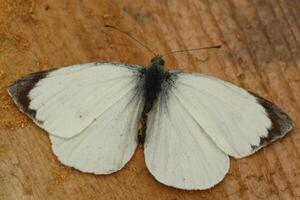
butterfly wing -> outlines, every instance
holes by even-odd
[[[167,185],[183,189],[206,189],[212,187],[223,179],[229,168],[229,164],[228,155],[238,158],[240,158],[251,154],[267,144],[285,135],[288,131],[292,129],[292,122],[290,118],[277,107],[268,101],[230,83],[205,75],[194,73],[173,72],[171,74],[171,80],[165,88],[162,93],[153,109],[149,114],[146,139],[145,144],[145,156],[147,167],[157,180]]]
[[[71,166],[84,172],[91,172],[97,174],[108,174],[116,171],[122,168],[129,160],[132,156],[138,144],[137,139],[138,120],[140,116],[142,105],[142,98],[141,93],[129,93],[101,115],[85,129],[79,134],[71,138],[62,138],[50,134],[50,138],[52,145],[52,149],[62,163],[68,166]]]
[[[182,189],[206,189],[211,187],[221,181],[229,169],[229,158],[222,150],[218,148],[209,136],[205,132],[201,126],[197,123],[175,95],[175,93],[163,91],[159,97],[157,102],[151,112],[149,113],[146,137],[144,147],[145,159],[147,167],[151,173],[158,181],[167,185]]]
[[[138,120],[143,106],[142,97],[142,91],[139,87],[139,70],[137,67],[114,63],[90,63],[88,64],[78,65],[32,74],[13,83],[8,90],[15,102],[20,108],[24,112],[35,121],[35,123],[47,131],[50,135],[53,151],[61,162],[68,166],[74,167],[82,171],[103,174],[111,173],[118,170],[124,166],[132,156],[137,145],[137,138]]]
[[[250,155],[259,149],[273,141],[284,136],[288,132],[292,129],[293,125],[292,121],[289,116],[281,111],[277,106],[266,100],[237,86],[210,76],[197,73],[178,73],[175,87],[171,88],[171,93],[178,99],[184,108],[190,115],[201,127],[207,134],[217,145],[223,151],[227,154],[236,158],[240,158]]]
[[[79,133],[94,121],[99,116],[125,96],[130,92],[136,89],[138,78],[138,69],[134,67],[130,67],[124,64],[112,63],[89,63],[48,70],[49,71],[35,73],[21,79],[9,86],[8,91],[11,96],[22,111],[26,113],[37,125],[53,135],[65,138],[71,137]]]

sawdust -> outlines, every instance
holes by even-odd
[[[23,28],[16,24],[21,21],[27,23],[31,23],[34,7],[34,1],[28,0],[25,1],[21,0],[12,1],[6,0],[2,0],[0,8],[0,111],[1,115],[0,124],[0,128],[12,129],[19,128],[24,128],[28,122],[27,116],[20,114],[20,113],[9,96],[7,92],[7,87],[11,81],[11,78],[7,76],[12,74],[10,72],[11,68],[5,64],[10,60],[14,60],[17,58],[21,57],[23,53],[27,51],[31,44],[30,40],[26,33],[24,32]]]
[[[7,88],[6,84],[2,83],[1,79],[2,80],[3,80],[0,75],[0,112],[3,117],[1,117],[0,122],[0,128],[4,128],[13,130],[16,128],[24,128],[28,122],[28,120],[26,116],[25,115],[21,115],[20,112],[16,108],[12,100],[9,96],[6,89]]]
[[[20,21],[26,21],[27,23],[33,20],[32,15],[32,5],[34,1],[20,1],[22,0],[12,1],[4,0],[1,2],[0,13],[0,52],[9,51],[9,50],[19,52],[17,51],[22,51],[27,50],[30,45],[30,42],[27,35],[24,33],[23,28],[15,24]]]
[[[237,75],[237,78],[241,80],[244,80],[245,78],[245,74],[243,72],[239,72]]]
[[[55,185],[60,185],[68,180],[69,175],[73,172],[72,171],[74,172],[75,170],[71,168],[63,166],[64,165],[59,165],[58,169],[55,172],[53,178]]]
[[[1,155],[5,154],[5,153],[7,149],[6,145],[2,144],[0,146],[0,158],[1,156]]]
[[[33,194],[33,190],[31,185],[27,185],[23,186],[23,193],[26,195],[32,195]]]

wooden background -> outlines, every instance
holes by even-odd
[[[43,199],[162,199],[166,200],[197,199],[300,199],[300,50],[300,0],[294,0],[158,0],[0,0],[0,151],[0,200]],[[295,123],[295,129],[283,139],[272,144],[250,157],[239,160],[231,159],[231,168],[225,179],[214,188],[204,191],[184,191],[167,187],[155,181],[146,169],[142,149],[138,149],[133,158],[124,169],[111,175],[101,176],[85,174],[61,165],[52,153],[47,134],[36,126],[15,107],[5,91],[9,83],[23,75],[52,67],[95,61],[117,61],[136,64],[147,65],[152,55],[127,37],[117,32],[103,28],[104,23],[114,25],[129,32],[137,38],[146,43],[158,53],[185,48],[201,47],[216,44],[223,44],[222,49],[172,55],[166,58],[166,65],[170,68],[207,73],[235,83],[255,92],[279,105],[292,117]]]

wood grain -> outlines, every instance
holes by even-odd
[[[300,0],[176,0],[172,1],[146,0],[62,0],[14,0],[0,0],[0,114],[0,200],[43,199],[189,199],[300,199],[300,48]],[[86,174],[61,165],[51,151],[50,143],[46,133],[36,126],[15,107],[5,91],[8,84],[26,74],[53,67],[93,61],[117,61],[136,64],[147,65],[152,55],[130,39],[117,32],[103,28],[103,24],[111,24],[129,32],[147,44],[157,53],[161,53],[173,50],[206,46],[214,44],[222,44],[223,49],[171,55],[165,59],[168,68],[206,73],[235,83],[268,99],[279,105],[291,116],[295,123],[295,129],[285,137],[261,150],[254,155],[244,159],[237,160],[231,159],[230,172],[222,182],[212,189],[204,191],[184,191],[167,187],[155,181],[146,169],[142,149],[138,149],[131,161],[120,171],[111,175],[101,176]]]

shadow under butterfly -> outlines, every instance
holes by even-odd
[[[267,100],[228,82],[206,75],[198,73],[189,73],[164,69],[164,61],[161,56],[155,56],[146,68],[141,66],[111,62],[79,64],[35,73],[29,75],[16,81],[9,86],[8,91],[18,107],[25,113],[40,127],[48,132],[54,153],[63,164],[73,167],[83,172],[98,174],[109,174],[119,170],[129,161],[138,145],[143,144],[146,164],[150,172],[159,182],[172,187],[191,190],[211,188],[222,180],[229,169],[229,156],[236,158],[242,158],[250,155],[273,141],[282,137],[293,128],[293,123],[289,116],[283,112],[278,107]]]

